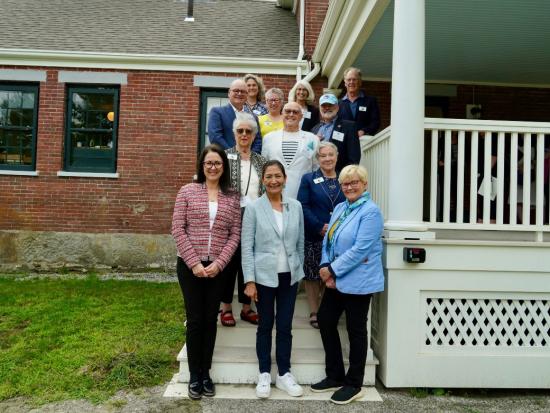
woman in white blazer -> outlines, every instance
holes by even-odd
[[[266,398],[270,396],[271,374],[271,349],[273,324],[276,323],[276,359],[278,370],[276,386],[292,396],[301,396],[304,392],[290,372],[290,361],[292,342],[291,329],[298,284],[304,276],[303,268],[304,254],[304,228],[302,208],[298,201],[283,196],[283,190],[287,177],[283,166],[277,159],[265,163],[262,172],[262,182],[266,190],[265,194],[248,205],[244,213],[241,241],[241,247],[243,274],[246,285],[245,293],[255,301],[259,317],[256,346],[260,372],[256,389],[256,393],[259,398]]]

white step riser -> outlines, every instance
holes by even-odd
[[[212,378],[215,383],[250,384],[256,384],[258,373],[258,363],[242,363],[214,362],[210,373]],[[292,373],[300,384],[311,384],[319,381],[325,377],[325,365],[320,363],[314,364],[304,364],[292,363],[291,369]],[[372,364],[366,364],[363,385],[375,385],[375,373],[376,365]],[[180,369],[178,382],[189,383],[189,374],[187,361],[180,362]],[[277,372],[277,368],[276,364],[272,364],[272,379],[274,384]],[[349,365],[345,362],[346,370]]]
[[[310,312],[306,297],[303,293],[298,295],[296,301],[295,306],[295,310],[294,314],[300,316],[309,317]],[[233,311],[233,316],[238,320],[242,305],[238,301],[237,295],[235,295],[232,303]]]
[[[226,346],[249,346],[254,347],[256,342],[256,328],[222,327],[218,327],[217,334],[216,343]],[[306,329],[293,329],[292,333],[293,339],[293,348],[304,347],[323,350],[323,348],[319,330],[310,327]],[[343,348],[346,348],[349,341],[345,328],[340,328],[339,332]],[[273,334],[273,344],[275,341],[276,333],[274,329]]]

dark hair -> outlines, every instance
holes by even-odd
[[[213,152],[217,154],[221,157],[223,164],[223,171],[221,177],[220,175],[219,184],[222,192],[226,193],[231,190],[230,177],[230,173],[229,164],[227,156],[225,152],[221,146],[217,144],[210,144],[204,148],[200,155],[198,159],[197,166],[197,183],[203,183],[206,181],[206,177],[204,171],[203,163],[206,156],[209,152]]]
[[[284,177],[286,177],[286,174],[285,169],[283,165],[280,161],[276,160],[268,160],[263,166],[261,175],[261,179],[263,180],[266,170],[269,166],[276,166],[280,169],[283,174]]]

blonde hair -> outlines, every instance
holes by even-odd
[[[353,164],[345,167],[340,172],[338,180],[341,185],[344,180],[352,178],[355,174],[365,185],[368,181],[368,172],[364,167],[360,165]]]
[[[243,77],[243,81],[246,82],[251,79],[255,81],[258,87],[257,103],[262,102],[263,102],[265,97],[265,87],[263,81],[260,77],[253,74],[247,74]]]
[[[314,102],[315,98],[315,94],[309,82],[305,80],[300,80],[293,86],[289,93],[288,101],[291,102],[295,102],[296,100],[296,90],[298,86],[301,86],[305,88],[308,92],[308,96],[306,100],[307,105],[308,104],[312,104]]]

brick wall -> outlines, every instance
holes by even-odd
[[[160,234],[169,232],[174,199],[180,186],[190,181],[195,171],[199,126],[199,111],[200,89],[192,85],[195,73],[128,71],[128,84],[120,86],[120,98],[117,171],[121,176],[117,179],[58,177],[57,172],[63,169],[64,120],[66,101],[66,85],[57,81],[58,68],[33,68],[47,71],[47,81],[40,84],[37,141],[37,177],[0,175],[0,229],[108,233],[118,232]],[[292,76],[263,76],[266,87],[279,87],[287,94],[296,79]],[[232,79],[239,75],[228,74]]]
[[[311,57],[315,48],[319,34],[325,18],[329,3],[329,0],[305,0],[305,21],[304,44],[305,57],[308,61]],[[297,20],[299,25],[301,10],[297,10]]]

